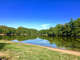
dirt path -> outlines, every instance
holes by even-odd
[[[51,50],[60,52],[69,54],[73,55],[80,56],[80,52],[68,50],[64,50],[55,48],[45,47],[42,48],[47,48]]]
[[[50,50],[60,52],[69,54],[73,55],[80,56],[80,52],[70,50],[66,50],[55,48],[47,47],[39,46],[42,48],[46,48]],[[24,44],[27,45],[34,45],[32,44]],[[36,46],[36,45],[35,44],[35,46]]]
[[[5,56],[3,57],[8,56],[8,54],[3,52],[0,52],[0,57],[3,56],[1,57]]]

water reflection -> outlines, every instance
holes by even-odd
[[[50,43],[53,44],[55,43],[58,47],[59,48],[68,49],[80,51],[80,39],[76,38],[68,37],[67,38],[63,37],[40,37],[43,39],[49,40]]]
[[[71,38],[73,37],[69,38],[71,37],[64,38],[66,37],[50,37],[38,36],[40,37],[34,36],[0,36],[0,40],[11,40],[17,42],[25,43],[29,43],[43,46],[47,46],[55,48],[66,49],[74,50],[79,51],[80,51],[80,39],[76,38]]]
[[[0,40],[17,40],[21,41],[31,39],[36,39],[38,37],[36,36],[0,36]]]
[[[49,40],[45,40],[38,38],[37,38],[33,40],[25,40],[20,42],[24,43],[28,43],[37,45],[44,46],[52,47],[56,48],[57,47],[56,44],[50,44]]]

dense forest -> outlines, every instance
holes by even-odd
[[[70,22],[63,24],[59,24],[54,27],[48,28],[50,29],[42,30],[39,31],[40,35],[53,36],[80,36],[80,18],[79,18],[76,20],[74,20],[71,18]]]
[[[37,34],[37,30],[36,29],[32,29],[21,27],[15,28],[9,27],[2,25],[0,27],[0,35],[36,35]]]
[[[70,22],[63,24],[59,24],[54,27],[52,27],[48,29],[38,31],[35,29],[31,29],[23,27],[14,28],[2,25],[0,27],[0,35],[26,35],[24,36],[29,35],[39,35],[52,36],[80,36],[80,18],[79,18],[76,20],[74,20],[71,18]]]

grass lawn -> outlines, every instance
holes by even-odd
[[[78,56],[71,55],[67,54],[54,51],[50,50],[46,48],[43,48],[39,46],[31,45],[26,45],[22,43],[11,43],[7,41],[2,40],[1,42],[0,40],[0,57],[7,58],[9,59],[7,60],[80,60],[80,57]]]

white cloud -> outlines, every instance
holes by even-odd
[[[50,24],[44,24],[40,25],[40,26],[39,30],[44,29],[48,29],[50,26]]]

